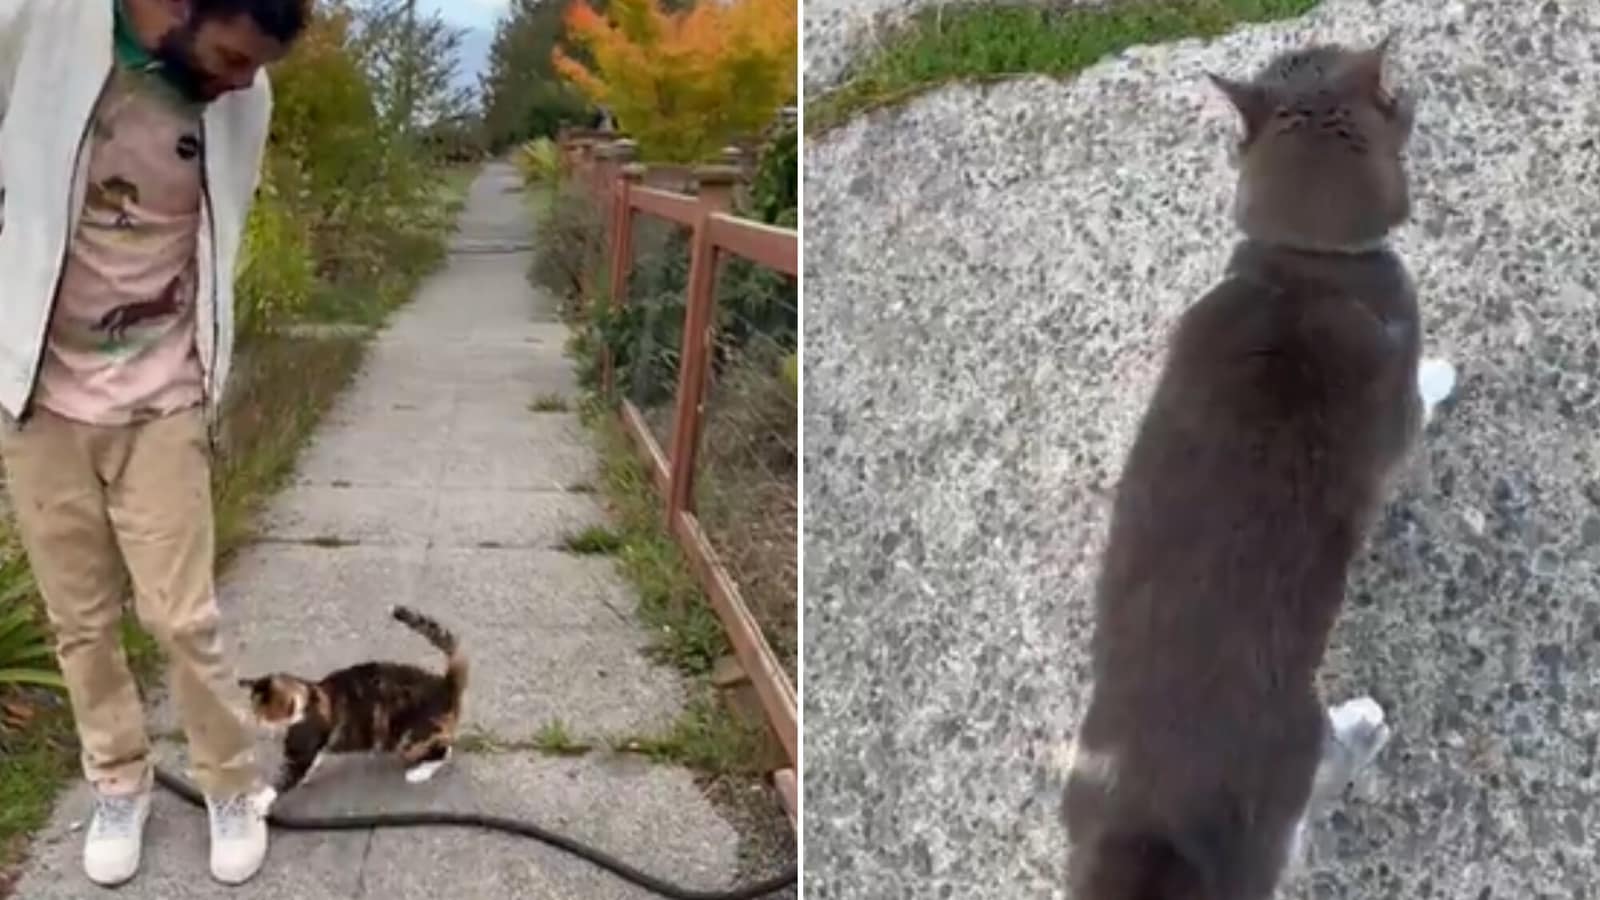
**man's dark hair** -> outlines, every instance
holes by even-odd
[[[276,40],[286,44],[295,40],[305,28],[310,18],[311,0],[193,0],[193,8],[196,19],[227,18],[242,14],[247,14],[262,32]]]

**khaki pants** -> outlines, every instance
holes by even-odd
[[[251,788],[255,780],[252,737],[229,697],[238,690],[230,662],[223,656],[213,582],[214,528],[210,484],[210,457],[202,412],[194,410],[127,427],[85,426],[40,409],[26,423],[0,425],[0,444],[19,532],[46,606],[82,746],[84,775],[101,791],[117,793],[148,788],[152,778],[143,709],[121,643],[119,627],[129,581],[139,621],[158,641],[169,663],[168,676],[190,747],[194,778],[208,794],[225,797]]]

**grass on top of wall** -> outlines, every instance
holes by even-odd
[[[904,102],[928,90],[955,81],[985,81],[1025,75],[1070,76],[1107,56],[1137,45],[1220,35],[1243,24],[1289,18],[1309,12],[1319,0],[1116,0],[1103,6],[1050,9],[1034,5],[970,5],[930,8],[917,13],[862,62],[844,84],[806,104],[806,129],[812,136],[824,133],[867,111]]]

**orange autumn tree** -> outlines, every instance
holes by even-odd
[[[701,0],[685,12],[668,12],[657,5],[658,0],[609,0],[602,15],[585,0],[574,0],[565,17],[568,39],[583,50],[592,62],[585,64],[558,46],[552,53],[555,70],[596,103],[608,107],[621,129],[638,142],[642,158],[671,162],[694,162],[706,159],[729,142],[764,129],[780,106],[794,99],[797,58],[797,0]]]

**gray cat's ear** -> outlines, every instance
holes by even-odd
[[[1345,84],[1360,94],[1378,101],[1383,106],[1390,106],[1393,100],[1384,89],[1384,68],[1396,38],[1396,32],[1391,29],[1375,46],[1353,54],[1345,77]]]
[[[1259,85],[1231,80],[1208,72],[1207,77],[1227,98],[1231,104],[1240,114],[1244,121],[1246,142],[1253,139],[1271,116],[1273,111],[1273,102],[1269,93]]]

